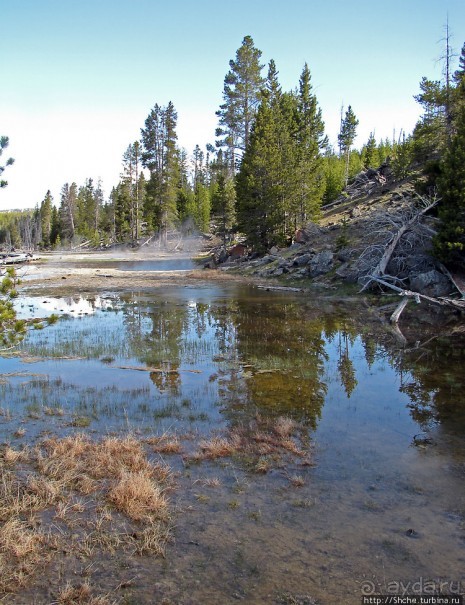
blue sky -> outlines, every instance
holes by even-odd
[[[82,184],[86,177],[101,178],[107,196],[120,177],[122,155],[128,144],[139,138],[145,118],[155,103],[165,105],[172,100],[178,112],[178,142],[190,153],[197,142],[201,146],[214,141],[215,112],[222,101],[223,80],[230,62],[245,35],[252,36],[265,64],[272,58],[276,61],[281,83],[286,91],[296,86],[303,66],[307,61],[331,142],[336,142],[341,106],[351,104],[360,121],[357,145],[363,144],[372,130],[378,138],[411,131],[421,110],[413,99],[423,75],[435,79],[441,77],[440,57],[444,49],[444,27],[448,16],[454,49],[458,54],[465,40],[465,0],[393,0],[375,3],[362,0],[238,0],[227,2],[209,0],[161,2],[157,0],[0,0],[0,134],[10,136],[9,154],[16,158],[15,165],[3,173],[9,186],[0,192],[0,209],[34,207],[50,188],[58,205],[61,186],[66,182]]]

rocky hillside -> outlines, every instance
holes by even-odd
[[[385,164],[377,170],[370,170],[360,173],[338,199],[323,208],[321,218],[318,223],[309,223],[304,229],[297,231],[293,245],[283,249],[273,248],[262,258],[249,253],[244,245],[236,245],[226,254],[217,249],[206,266],[266,278],[278,278],[281,283],[292,285],[312,283],[327,286],[349,283],[379,288],[379,282],[373,282],[372,277],[379,277],[398,287],[434,297],[450,296],[458,293],[448,273],[431,255],[431,242],[437,220],[434,215],[435,200],[422,198],[415,193],[415,182],[420,178],[418,174],[398,182]]]

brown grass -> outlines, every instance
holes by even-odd
[[[123,472],[120,477],[118,482],[111,489],[108,495],[109,500],[121,511],[134,520],[138,521],[146,519],[150,520],[157,519],[167,519],[168,515],[168,504],[167,500],[159,486],[155,483],[150,475],[143,471],[137,472]]]
[[[29,455],[27,450],[16,450],[10,446],[6,445],[3,451],[3,459],[6,464],[15,464],[20,461],[27,461]]]
[[[199,442],[200,450],[188,457],[188,461],[197,462],[207,459],[213,459],[235,455],[243,458],[251,459],[253,468],[258,472],[267,472],[271,467],[271,460],[278,462],[285,453],[300,457],[304,457],[307,453],[298,444],[296,434],[300,426],[293,420],[286,417],[280,417],[275,420],[267,419],[257,415],[253,421],[232,428],[227,436],[214,438]]]
[[[112,605],[116,604],[116,600],[111,600],[108,595],[100,596],[92,596],[92,591],[89,582],[85,582],[74,587],[71,583],[67,583],[60,591],[55,605]]]
[[[236,449],[235,445],[229,440],[225,438],[215,437],[208,441],[201,441],[199,445],[202,452],[203,457],[209,459],[213,459],[221,457],[226,457],[230,456],[235,453]]]
[[[16,450],[7,444],[0,452],[0,594],[14,591],[24,584],[37,568],[51,558],[60,539],[60,550],[87,557],[103,549],[113,551],[117,548],[128,549],[136,553],[151,553],[163,555],[170,533],[170,506],[165,489],[172,481],[170,468],[163,464],[149,462],[142,443],[132,436],[122,438],[110,437],[95,442],[83,434],[78,434],[60,439],[55,437],[47,439],[33,449]],[[105,605],[111,602],[107,597],[94,597],[84,584],[77,587],[68,585],[61,591],[57,603],[68,604]],[[61,521],[58,535],[53,519]],[[41,512],[48,509],[56,514],[43,516]]]
[[[48,538],[30,524],[15,517],[6,521],[0,529],[0,593],[7,593],[24,584],[29,576],[35,571],[37,565],[42,564],[50,558],[50,551],[47,547],[48,543]]]
[[[151,445],[154,452],[166,454],[176,454],[182,452],[182,447],[177,437],[168,434],[164,434],[160,436],[153,437],[146,439],[146,442]]]

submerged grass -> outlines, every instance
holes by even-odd
[[[301,458],[303,464],[310,464],[310,459],[308,453],[302,446],[299,434],[300,425],[290,418],[281,416],[276,419],[266,418],[257,414],[254,419],[246,423],[239,424],[229,429],[228,434],[224,436],[216,436],[206,440],[201,440],[199,444],[199,450],[193,454],[185,457],[187,461],[199,462],[203,460],[212,460],[227,457],[235,457],[244,462],[248,468],[260,473],[265,473],[282,460],[284,455],[289,454]]]

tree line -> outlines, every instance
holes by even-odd
[[[309,66],[304,64],[297,86],[291,91],[282,91],[277,67],[273,59],[266,66],[261,63],[261,52],[247,35],[230,63],[223,83],[223,101],[217,112],[218,124],[215,143],[203,150],[197,145],[190,157],[177,143],[177,112],[171,100],[166,106],[155,104],[146,118],[139,140],[129,144],[123,155],[120,179],[106,199],[100,183],[88,178],[83,185],[64,183],[59,200],[53,200],[50,191],[32,213],[4,213],[0,218],[0,241],[10,245],[49,248],[87,243],[94,246],[108,245],[115,242],[136,244],[156,233],[164,239],[171,228],[206,231],[212,228],[227,242],[233,233],[241,233],[254,249],[261,252],[292,240],[295,230],[310,220],[317,220],[322,207],[339,196],[350,179],[363,170],[389,162],[396,178],[404,178],[414,169],[423,168],[427,178],[424,188],[439,190],[443,200],[439,207],[441,226],[435,241],[436,252],[444,260],[458,260],[464,252],[464,150],[465,44],[460,57],[458,69],[452,73],[450,45],[447,39],[447,70],[443,81],[422,80],[417,100],[425,111],[411,134],[396,140],[377,141],[373,132],[360,150],[353,147],[359,121],[352,106],[342,111],[337,150],[329,145],[321,110],[314,91]],[[2,152],[9,139],[2,137]]]

